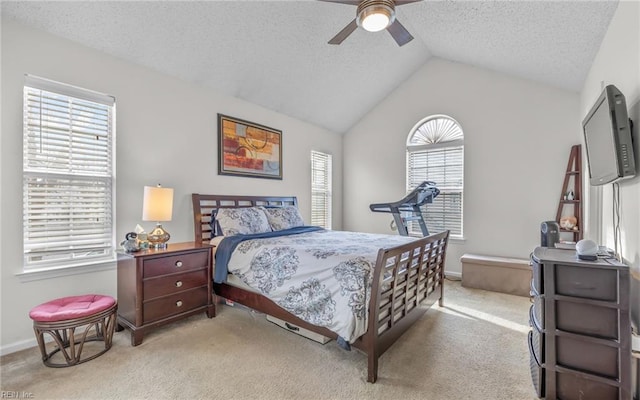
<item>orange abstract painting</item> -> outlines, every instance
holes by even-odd
[[[278,130],[221,114],[218,115],[219,174],[257,177],[275,179],[282,179],[282,132]]]

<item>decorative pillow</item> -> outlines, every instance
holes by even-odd
[[[239,234],[250,234],[270,232],[271,228],[264,211],[263,207],[244,207],[242,208],[222,208],[218,210],[216,217],[218,223],[221,230],[220,235],[229,236]]]
[[[222,235],[221,230],[221,229],[217,220],[217,215],[218,209],[213,209],[212,212],[211,218],[209,224],[209,225],[211,229],[211,238],[217,237]]]
[[[286,207],[263,208],[269,223],[273,231],[278,231],[304,225],[304,221],[300,214],[296,206],[284,206]]]

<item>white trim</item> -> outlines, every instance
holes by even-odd
[[[27,282],[73,275],[112,270],[116,270],[117,260],[115,259],[105,261],[91,264],[86,264],[53,268],[39,269],[33,269],[14,274],[19,278],[22,283]]]
[[[462,244],[466,242],[466,238],[463,236],[452,236],[450,233],[448,241],[449,243]],[[417,233],[413,234],[410,233],[409,236],[411,237],[418,238],[422,238],[423,236]],[[430,234],[436,234],[439,232],[433,233],[430,232]]]
[[[407,145],[407,151],[410,152],[425,150],[430,150],[442,148],[457,147],[464,147],[464,139],[458,139],[460,140],[455,140],[437,143],[427,144],[411,145]]]
[[[445,269],[444,275],[445,273],[445,277],[452,277],[461,279],[462,277],[462,273],[460,272],[450,271],[446,271]]]
[[[115,103],[115,97],[110,95],[87,89],[51,80],[28,74],[25,74],[25,78],[24,85],[30,87],[60,94],[102,104],[109,106],[113,106]]]
[[[32,348],[38,346],[35,337],[33,338],[19,341],[0,347],[0,356],[4,356],[13,353],[23,350]]]

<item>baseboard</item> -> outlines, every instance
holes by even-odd
[[[445,277],[448,278],[455,278],[456,280],[460,280],[462,277],[462,273],[460,272],[446,272],[445,270]]]
[[[34,347],[37,347],[37,342],[35,338],[24,340],[16,342],[11,344],[0,347],[0,356],[8,355],[9,354]]]

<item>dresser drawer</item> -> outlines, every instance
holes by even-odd
[[[191,270],[207,268],[208,264],[210,250],[207,249],[203,251],[191,252],[156,258],[145,259],[143,266],[143,278],[147,278]]]
[[[536,322],[541,329],[545,329],[545,299],[543,295],[539,295],[532,298],[533,303],[530,309],[530,314],[532,314]]]
[[[613,378],[617,377],[619,373],[619,350],[615,347],[610,346],[587,340],[589,337],[576,335],[575,337],[556,336],[556,363],[562,366],[571,368],[585,372]]]
[[[564,400],[617,400],[621,399],[619,390],[616,386],[603,383],[596,380],[586,378],[569,373],[556,373],[557,398]]]
[[[543,265],[540,264],[531,259],[530,262],[532,269],[532,280],[531,285],[534,290],[539,294],[543,294]]]
[[[143,323],[148,323],[190,310],[202,306],[208,305],[208,287],[206,286],[181,292],[168,296],[152,300],[143,304]]]
[[[617,301],[618,295],[618,278],[616,269],[594,268],[557,264],[555,272],[555,284],[556,294],[584,298],[609,301]]]
[[[536,321],[533,312],[533,306],[531,306],[530,311],[530,317],[529,324],[531,327],[531,343],[532,349],[536,358],[540,364],[543,364],[545,360],[544,355],[544,345],[545,335],[541,328]]]
[[[168,295],[182,291],[198,287],[207,285],[207,268],[190,272],[154,278],[143,280],[143,286],[144,296],[146,300],[151,300],[157,297]]]
[[[536,358],[535,353],[533,347],[533,343],[532,332],[530,331],[528,335],[528,343],[530,359],[530,370],[532,382],[538,398],[545,397],[545,371],[540,362]]]
[[[566,301],[556,301],[556,328],[564,331],[610,339],[618,339],[618,329],[619,323],[618,316],[619,310],[615,308],[603,307],[576,302]]]

